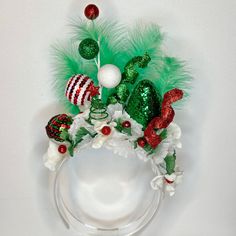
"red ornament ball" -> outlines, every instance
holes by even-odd
[[[93,4],[89,4],[89,6],[88,4],[84,11],[85,16],[89,19],[92,20],[96,19],[99,15],[99,10],[97,6]]]
[[[131,126],[131,125],[130,121],[125,121],[122,123],[122,127],[125,128],[130,128]]]
[[[104,126],[101,130],[102,134],[107,136],[110,135],[111,131],[111,128],[108,126]]]
[[[147,143],[145,139],[146,138],[139,138],[138,141],[137,141],[139,146],[143,148],[146,144]]]
[[[67,152],[67,148],[66,145],[60,145],[58,148],[58,152],[62,154],[65,154]]]

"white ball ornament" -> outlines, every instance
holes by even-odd
[[[98,80],[103,87],[108,88],[113,88],[117,86],[120,82],[122,77],[120,69],[116,66],[112,64],[107,64],[103,66],[99,69],[97,76]]]

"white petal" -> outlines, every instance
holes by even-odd
[[[123,109],[122,105],[117,103],[118,104],[112,104],[107,107],[107,112],[111,115],[109,116],[113,117],[115,112],[118,111],[122,111]]]
[[[175,183],[177,185],[181,183],[182,183],[183,179],[183,172],[178,172],[177,175]]]
[[[168,135],[172,136],[173,139],[180,139],[181,135],[181,131],[180,127],[176,124],[175,123],[171,123],[167,129]]]
[[[182,143],[180,141],[176,141],[175,146],[180,149],[182,148]]]
[[[49,146],[47,152],[43,157],[44,165],[49,169],[52,171],[55,171],[62,160],[65,156],[65,154],[62,154],[58,152],[58,147],[59,145],[50,140],[49,142]]]

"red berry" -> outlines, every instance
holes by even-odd
[[[97,6],[93,4],[89,4],[89,6],[88,4],[84,11],[85,16],[89,19],[92,20],[96,19],[99,15],[99,10]]]
[[[66,145],[60,145],[58,148],[58,152],[62,154],[65,154],[67,152],[67,148]]]
[[[131,125],[130,121],[125,121],[122,123],[122,127],[125,128],[130,128],[131,126]]]
[[[164,178],[166,182],[166,183],[171,184],[175,181],[171,181],[166,178]]]
[[[147,143],[145,139],[146,138],[139,138],[138,141],[137,141],[139,146],[143,148],[146,144]]]
[[[101,130],[102,134],[105,135],[110,135],[111,131],[111,128],[108,126],[104,126]]]

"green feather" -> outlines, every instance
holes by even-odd
[[[68,112],[74,114],[74,115],[79,113],[79,108],[69,102],[65,96],[65,91],[66,85],[70,77],[76,74],[85,74],[92,78],[96,75],[94,74],[95,70],[95,65],[89,62],[82,62],[78,54],[78,49],[74,43],[70,42],[67,46],[62,46],[58,44],[52,47],[53,67],[54,78],[53,85],[55,91],[57,96],[62,103],[65,107]]]
[[[137,80],[137,84],[141,80],[145,79],[149,80],[153,82],[159,94],[163,97],[166,92],[174,88],[178,88],[184,91],[184,100],[188,97],[191,86],[190,85],[192,78],[189,74],[185,68],[186,67],[185,62],[178,59],[164,56],[164,52],[163,52],[161,47],[164,37],[160,30],[159,26],[152,24],[151,25],[137,24],[135,28],[130,31],[129,38],[129,45],[130,45],[127,49],[130,55],[134,56],[143,55],[147,52],[150,57],[151,61],[148,65],[148,67],[138,71],[140,75]],[[175,103],[174,107],[179,107],[182,103],[182,101]]]
[[[103,20],[89,21],[80,19],[72,21],[71,25],[73,30],[73,38],[64,46],[57,45],[53,46],[53,51],[54,87],[58,97],[65,106],[67,111],[73,114],[79,113],[79,108],[68,101],[64,94],[66,85],[70,77],[76,74],[87,74],[97,85],[97,68],[95,60],[88,60],[84,59],[79,55],[78,48],[80,41],[86,38],[90,38],[99,41],[101,66],[107,64],[114,64],[123,72],[125,66],[129,60],[137,56],[143,56],[146,52],[150,56],[151,61],[145,69],[138,69],[139,75],[135,85],[130,89],[132,90],[140,80],[146,79],[152,81],[158,91],[161,95],[173,88],[177,88],[182,89],[185,93],[185,97],[188,95],[189,85],[191,78],[184,68],[184,63],[175,58],[165,57],[162,51],[161,46],[163,40],[163,36],[160,30],[159,26],[153,24],[149,25],[142,24],[138,24],[132,29],[127,29],[115,22]],[[114,92],[114,89],[109,89],[103,88],[103,93],[102,100],[105,102],[110,95]]]
[[[73,39],[79,46],[79,42],[86,38],[90,38],[96,40],[94,41],[99,41],[100,62],[100,66],[107,64],[113,64],[117,66],[122,72],[126,64],[130,58],[129,54],[127,52],[127,30],[121,25],[115,22],[111,21],[102,20],[90,21],[78,19],[79,20],[73,20],[71,25],[73,29],[73,35],[74,35]],[[114,89],[109,89],[103,88],[102,94],[102,99],[105,103],[108,97],[114,92]],[[97,82],[96,76],[92,79]],[[81,59],[82,61],[86,61],[82,58]]]
[[[185,62],[182,61],[176,58],[170,57],[163,57],[162,64],[161,68],[158,71],[158,79],[152,80],[155,84],[157,89],[160,93],[162,97],[163,97],[166,92],[172,89],[176,88],[180,89],[184,91],[184,98],[187,98],[189,95],[189,91],[191,87],[190,84],[192,78],[189,74],[185,68]],[[176,103],[178,108],[178,103],[180,106],[181,102],[181,101]]]
[[[162,42],[164,37],[163,36],[158,25],[152,24],[137,23],[134,27],[133,29],[127,30],[129,31],[128,38],[127,51],[130,57],[132,58],[136,56],[142,56],[146,54],[146,53],[150,56],[151,60],[146,68],[142,69],[138,71],[140,75],[138,78],[137,82],[140,80],[145,79],[149,79],[150,81],[150,75],[155,76],[157,68],[159,67],[163,54],[161,48]]]
[[[159,61],[162,55],[161,49],[161,45],[163,40],[163,35],[160,31],[160,29],[158,25],[152,24],[147,25],[142,23],[137,23],[134,27],[133,29],[129,29],[128,32],[128,38],[129,44],[128,42],[127,50],[129,53],[131,57],[144,55],[146,53],[151,57],[153,61]]]
[[[117,23],[112,21],[100,20],[92,21],[82,20],[81,19],[72,21],[73,35],[74,35],[73,39],[79,43],[81,41],[86,38],[90,38],[96,40],[94,41],[99,41],[100,46],[100,56],[101,66],[107,64],[113,64],[120,68],[121,72],[122,71],[128,59],[125,52],[126,50],[125,46],[125,42],[127,39],[127,35],[126,37],[127,32],[124,27]]]

